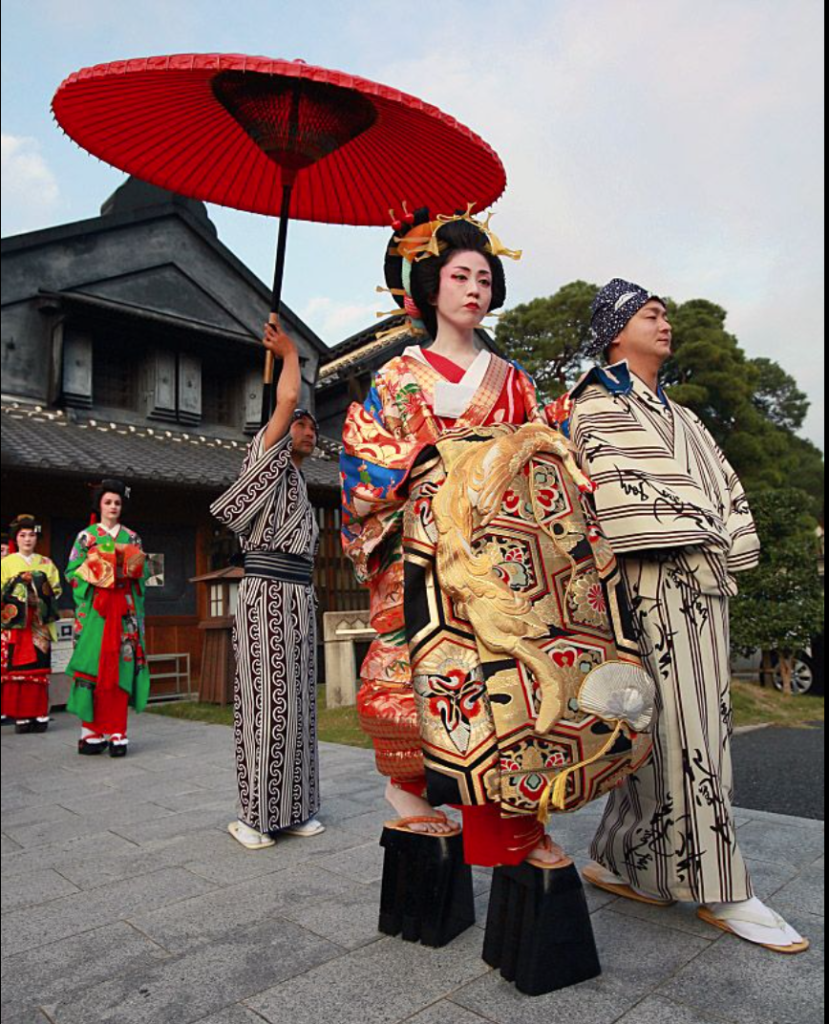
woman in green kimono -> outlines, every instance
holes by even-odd
[[[77,715],[83,724],[79,753],[83,755],[99,755],[109,747],[111,757],[125,757],[128,751],[127,720],[129,706],[140,712],[147,704],[150,682],[146,656],[144,632],[147,562],[140,537],[120,523],[128,490],[120,480],[105,480],[95,493],[93,524],[79,534],[74,544],[66,574],[73,591],[76,609],[75,626],[75,650],[68,669],[74,680],[67,709]]]

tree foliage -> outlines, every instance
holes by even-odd
[[[577,281],[567,285],[550,298],[539,298],[510,310],[499,323],[496,334],[498,343],[507,356],[519,362],[535,379],[541,398],[546,402],[550,402],[565,392],[578,378],[583,362],[580,351],[589,333],[591,305],[598,291],[597,287],[582,281]]]
[[[808,647],[825,628],[824,587],[818,572],[818,544],[814,520],[809,513],[804,493],[794,488],[779,490],[765,490],[754,496],[753,509],[763,547],[760,568],[740,576],[741,592],[732,605],[732,645],[737,650],[778,651],[785,659]]]
[[[778,364],[767,358],[752,359],[752,365],[758,376],[753,401],[760,413],[777,426],[793,432],[800,430],[803,426],[810,407],[808,396],[799,388],[795,379]]]

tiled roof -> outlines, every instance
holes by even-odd
[[[3,468],[49,471],[92,478],[113,475],[129,480],[187,486],[215,490],[229,486],[237,477],[246,448],[246,443],[215,438],[158,427],[133,426],[4,401],[0,407],[2,462]],[[311,488],[340,489],[340,480],[335,445],[329,442],[317,456],[307,461],[303,469]]]
[[[423,344],[423,339],[399,330],[406,324],[406,316],[402,314],[393,316],[357,334],[331,349],[321,361],[317,388],[321,392],[347,378],[361,368],[387,353],[389,359],[397,350],[400,354],[408,345]],[[476,331],[480,344],[497,355],[502,355],[498,345],[485,328]]]
[[[356,350],[361,349],[367,344],[373,342],[378,334],[394,327],[402,325],[405,321],[405,316],[402,312],[398,314],[392,315],[386,319],[363,330],[330,348],[321,361],[321,365],[326,365]]]
[[[404,315],[389,318],[349,339],[329,351],[328,355],[322,359],[319,375],[318,388],[323,389],[337,382],[363,364],[370,361],[387,350],[400,346],[404,339],[402,335],[398,333],[391,337],[385,336],[404,325],[407,320]],[[413,336],[407,343],[414,343]]]

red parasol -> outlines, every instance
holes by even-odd
[[[67,134],[92,154],[135,177],[186,196],[242,210],[281,216],[272,309],[280,311],[289,219],[370,226],[388,225],[390,207],[400,207],[402,201],[449,212],[472,201],[483,210],[501,196],[507,184],[504,168],[496,153],[476,134],[436,108],[406,94],[365,79],[296,62],[234,55],[213,54],[158,57],[117,62],[84,69],[67,78],[53,99],[54,116]],[[268,395],[264,412],[269,415],[272,400]]]

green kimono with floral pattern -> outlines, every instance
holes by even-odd
[[[142,548],[141,538],[123,525],[115,539],[101,526],[95,525],[81,532],[75,541],[65,576],[72,588],[75,605],[75,651],[66,672],[74,678],[67,708],[83,722],[93,722],[95,683],[97,679],[106,621],[94,606],[98,589],[79,572],[87,561],[91,547],[98,545],[104,550],[117,544]],[[146,563],[142,578],[133,581],[126,594],[127,612],[122,619],[119,667],[119,687],[130,696],[130,706],[139,712],[147,706],[150,690],[150,678],[146,655],[145,634],[145,588],[150,565]]]

